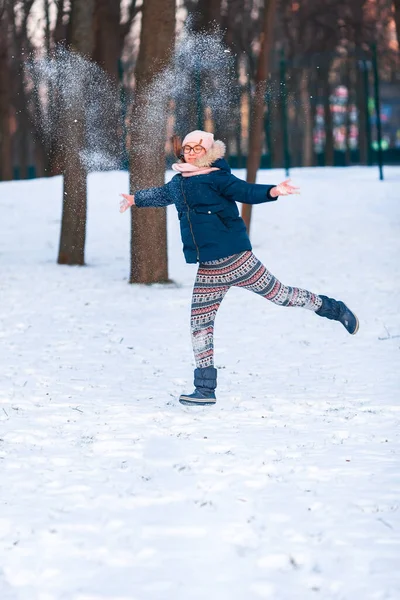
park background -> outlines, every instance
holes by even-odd
[[[148,0],[143,4],[134,0],[118,2],[114,0],[23,0],[15,2],[1,0],[0,73],[0,181],[64,174],[63,213],[58,260],[59,264],[84,264],[87,202],[86,176],[92,171],[116,169],[129,170],[131,191],[164,183],[164,170],[172,164],[171,136],[204,127],[227,144],[227,157],[232,167],[246,168],[246,180],[254,183],[259,167],[284,167],[286,176],[295,166],[378,165],[383,179],[382,165],[400,163],[399,2],[387,0],[267,0]],[[132,210],[130,283],[164,282],[169,280],[165,210],[140,211]],[[251,207],[244,207],[242,214],[250,232]],[[165,165],[158,157],[165,153]]]

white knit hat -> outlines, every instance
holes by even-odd
[[[214,134],[200,130],[194,130],[186,135],[182,143],[182,147],[189,143],[194,144],[198,144],[204,147],[206,151],[210,150],[214,142]]]

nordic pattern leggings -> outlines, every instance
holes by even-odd
[[[318,295],[299,288],[285,286],[273,276],[252,252],[246,251],[221,259],[200,263],[193,290],[191,310],[191,334],[196,367],[204,367],[213,366],[214,356],[213,338],[214,334],[214,323],[217,311],[225,295],[231,286],[235,286],[247,289],[256,293],[276,304],[283,306],[299,306],[316,312],[321,306],[323,302]]]

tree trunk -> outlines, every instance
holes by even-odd
[[[300,105],[302,117],[303,132],[302,141],[302,160],[301,165],[305,167],[313,166],[313,113],[310,98],[309,80],[310,74],[308,69],[304,68],[301,73],[300,86],[300,95],[301,103]]]
[[[87,172],[80,159],[79,153],[85,143],[85,131],[86,127],[82,105],[85,98],[81,98],[79,93],[72,94],[64,112],[64,142],[68,150],[68,159],[64,161],[63,211],[58,263],[72,265],[84,265],[84,255],[86,231],[87,195]],[[71,46],[73,51],[90,57],[93,47],[93,22],[94,0],[73,0],[71,8]]]
[[[281,104],[279,96],[274,91],[272,96],[268,98],[268,110],[270,114],[270,126],[271,148],[271,167],[276,168],[282,168],[284,165],[284,150],[283,137],[281,127],[282,118],[281,117]],[[271,87],[274,90],[278,89],[279,85],[279,77],[274,77]]]
[[[345,165],[350,167],[351,161],[350,134],[351,134],[351,91],[352,87],[351,66],[348,58],[345,65],[345,72],[344,83],[347,88],[348,93],[347,98],[345,118]]]
[[[176,122],[179,128],[178,134],[183,136],[193,129],[203,129],[205,126],[205,108],[203,104],[203,90],[207,88],[207,74],[203,66],[197,67],[193,64],[189,94],[186,96],[185,103],[178,103],[175,110],[176,118]],[[222,0],[198,0],[196,4],[188,6],[188,10],[190,21],[190,30],[196,33],[213,32],[216,24],[220,26],[221,20],[221,4]],[[223,131],[214,107],[211,116],[215,138],[219,139],[228,135],[226,128]]]
[[[287,78],[288,83],[283,90],[286,96],[286,109],[287,129],[292,134],[287,136],[288,151],[290,156],[290,164],[293,166],[301,166],[302,142],[304,134],[304,106],[299,107],[296,99],[301,87],[301,74],[296,68],[291,71],[288,71]]]
[[[364,84],[364,76],[361,65],[356,65],[356,80],[355,85],[357,109],[358,138],[359,160],[360,164],[365,165],[368,163],[368,152],[366,132],[367,119],[366,110],[365,112],[366,102]]]
[[[241,88],[238,93],[238,105],[236,110],[235,121],[235,140],[237,160],[237,168],[243,168],[243,162],[242,141],[243,137],[242,132],[242,93]]]
[[[331,112],[330,97],[329,70],[329,65],[323,75],[323,95],[324,117],[325,139],[325,148],[324,152],[325,158],[325,166],[334,166],[334,148],[333,127],[332,110]]]
[[[29,92],[25,85],[24,70],[27,58],[33,50],[28,33],[28,21],[34,0],[27,0],[16,7],[16,2],[9,2],[3,3],[4,11],[2,17],[7,19],[12,34],[9,38],[9,44],[8,51],[13,59],[9,65],[9,73],[10,77],[9,84],[11,89],[10,93],[12,98],[13,120],[16,126],[16,130],[12,137],[13,157],[15,163],[19,168],[19,178],[27,178],[29,174],[28,170],[29,162],[33,161],[32,150],[32,142],[35,147],[33,152],[44,153],[44,148],[38,131],[31,119],[29,107]]]
[[[48,96],[48,110],[54,112],[50,120],[57,124],[54,128],[54,132],[48,144],[47,155],[47,175],[52,176],[61,175],[63,172],[64,157],[62,151],[62,143],[59,138],[62,134],[61,129],[61,124],[58,117],[58,103],[61,101],[56,92],[56,85],[55,87],[49,79]],[[68,18],[68,25],[64,23],[65,11],[65,0],[59,0],[57,3],[57,15],[53,33],[53,38],[54,46],[64,45],[68,46],[70,43],[70,37],[67,41],[67,28],[70,32],[70,13],[67,14]]]
[[[5,10],[0,18],[0,180],[10,180],[13,178],[12,155],[11,135],[10,124],[11,114],[10,110],[11,102],[11,86],[8,56],[8,40],[7,13]]]
[[[19,179],[27,179],[28,175],[28,145],[29,143],[28,132],[30,128],[30,124],[26,114],[26,108],[24,105],[24,96],[21,90],[22,86],[22,80],[18,86],[20,90],[15,100],[15,104],[16,112],[18,116],[17,121],[17,129],[14,136],[14,142],[16,146],[17,152],[19,171]],[[22,79],[22,73],[20,72],[21,81]]]
[[[221,6],[222,0],[199,0],[196,9],[193,15],[192,28],[195,31],[202,31],[200,30],[211,31],[216,23],[219,25],[221,21]]]
[[[400,0],[393,0],[394,8],[394,18],[396,26],[396,31],[399,49],[400,47]]]
[[[157,115],[153,114],[151,124],[146,114],[150,102],[154,101],[154,93],[150,93],[149,87],[163,69],[174,39],[175,29],[175,0],[146,0],[143,5],[139,55],[135,71],[136,82],[135,105],[132,118],[130,160],[130,187],[132,193],[142,188],[163,185],[165,176],[165,147],[167,107],[160,96]],[[130,283],[152,283],[168,281],[166,208],[138,208],[132,207],[131,261]],[[158,120],[155,128],[154,118]]]
[[[222,0],[198,0],[195,11],[192,15],[192,19],[191,30],[198,32],[213,32],[216,25],[221,25],[221,6]],[[225,129],[219,120],[218,115],[213,112],[212,116],[214,134],[216,139],[220,139],[227,136],[228,132],[225,123]],[[194,99],[193,105],[195,108],[197,101],[197,93],[201,98],[204,85],[207,89],[207,82],[202,80],[208,76],[204,72],[195,84],[197,87],[196,99]],[[202,119],[196,115],[196,129],[205,127],[201,122],[202,120],[204,124],[204,114]]]
[[[317,109],[319,94],[319,78],[316,73],[316,69],[312,68],[310,75],[309,84],[310,106],[310,133],[312,141],[312,161],[311,166],[318,166],[318,159],[316,150],[315,145],[315,135],[316,125]]]
[[[122,86],[122,82],[120,82],[120,61],[124,39],[121,35],[120,28],[120,2],[115,0],[96,0],[94,16],[94,43],[93,60],[99,64],[106,73],[116,87]],[[125,139],[125,130],[121,125],[123,117],[123,104],[121,100],[118,109],[105,112],[102,117],[102,126],[104,135],[110,142],[112,141],[119,147],[126,144]],[[126,158],[126,149],[124,155]],[[120,95],[122,88],[120,87]]]
[[[366,165],[368,161],[369,150],[367,136],[367,123],[366,104],[368,100],[365,96],[364,77],[363,69],[367,64],[363,61],[358,59],[358,54],[361,58],[364,54],[362,48],[365,41],[365,34],[364,30],[366,25],[364,13],[367,0],[354,0],[351,4],[351,9],[353,21],[354,39],[354,46],[356,63],[355,100],[356,98],[358,129],[358,138],[359,160],[360,164]]]
[[[60,0],[56,3],[57,5],[57,15],[53,34],[54,44],[56,45],[66,41],[66,32],[67,26],[63,23],[64,15],[64,8],[65,0]]]
[[[29,50],[29,44],[27,32],[27,21],[30,10],[32,6],[31,2],[22,5],[19,17],[21,21],[17,27],[17,13],[14,3],[9,2],[6,6],[9,24],[11,25],[12,33],[12,39],[9,47],[9,51],[13,57],[11,64],[11,90],[13,106],[16,118],[16,130],[13,136],[13,142],[15,161],[19,169],[19,178],[24,180],[27,176],[28,150],[28,133],[30,126],[27,110],[27,98],[25,93],[24,80],[24,63],[26,54]],[[5,11],[3,17],[5,17]]]
[[[255,81],[256,87],[250,122],[249,143],[249,148],[247,164],[247,182],[254,183],[260,163],[262,148],[266,86],[270,65],[270,57],[272,46],[276,7],[276,0],[265,0],[261,38],[261,44]],[[248,233],[250,232],[251,210],[253,206],[244,204],[242,208],[242,216],[246,224]]]
[[[91,59],[94,45],[93,22],[95,0],[72,0],[71,7],[71,45],[73,50]]]
[[[93,59],[103,68],[116,85],[118,83],[119,77],[118,65],[122,49],[122,39],[120,33],[120,2],[115,0],[96,0],[94,19],[94,44]]]

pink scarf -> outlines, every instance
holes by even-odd
[[[182,174],[183,177],[190,177],[194,175],[198,175],[207,174],[211,173],[212,171],[219,170],[217,167],[199,167],[195,165],[187,163],[175,163],[172,165],[172,169]]]

